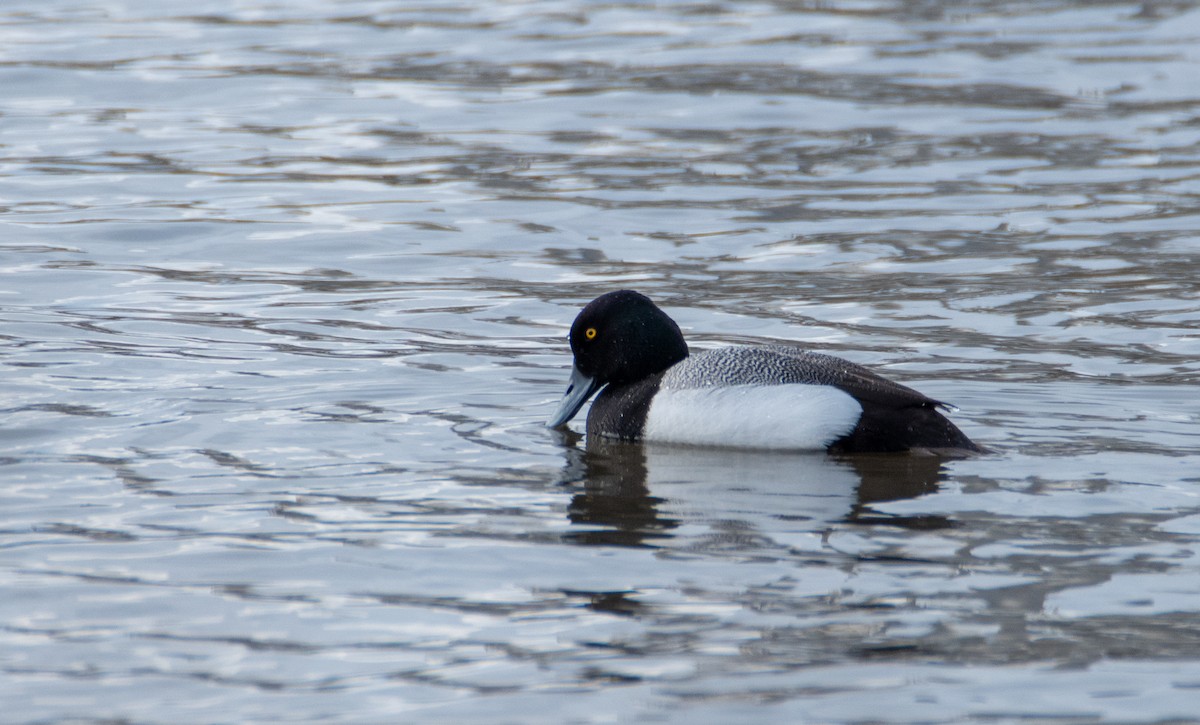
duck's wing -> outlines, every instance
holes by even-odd
[[[927,396],[913,389],[887,379],[862,366],[837,357],[786,346],[734,347],[696,353],[668,370],[661,383],[664,388],[692,388],[737,385],[783,385],[792,384],[825,385],[836,387],[863,403],[895,409],[913,407],[948,408],[947,404]]]
[[[770,349],[796,359],[799,367],[807,370],[814,374],[830,376],[827,383],[843,390],[859,400],[897,408],[923,406],[950,409],[950,405],[930,397],[914,389],[886,378],[865,367],[834,356],[781,346]]]

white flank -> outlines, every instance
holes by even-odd
[[[861,406],[852,396],[831,386],[789,384],[785,385],[745,385],[721,387],[675,389],[666,388],[658,390],[648,412],[644,433],[645,440],[695,445],[796,450],[823,450],[833,441],[853,430],[861,414]]]

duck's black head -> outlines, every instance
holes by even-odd
[[[647,297],[635,291],[623,290],[605,294],[589,303],[578,315],[571,328],[570,341],[576,366],[581,373],[594,378],[601,384],[631,382],[664,370],[687,356],[688,350],[678,325]]]
[[[664,370],[688,356],[688,349],[678,325],[644,295],[630,290],[622,290],[604,294],[591,302],[579,313],[571,328],[570,341],[574,362],[570,383],[558,410],[549,422],[551,427],[563,424],[572,418],[591,395],[606,384],[621,384],[637,381]]]

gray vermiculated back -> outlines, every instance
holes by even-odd
[[[868,369],[840,358],[786,346],[765,346],[761,347],[735,347],[700,352],[692,355],[666,371],[661,383],[663,389],[681,389],[739,385],[773,385],[796,384],[831,385],[843,390],[860,400],[868,400],[882,404],[900,407],[911,405],[942,405],[936,401],[912,389],[881,377]]]

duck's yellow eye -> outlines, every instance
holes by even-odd
[[[584,334],[587,340],[593,340],[598,335],[596,328],[587,328]]]

